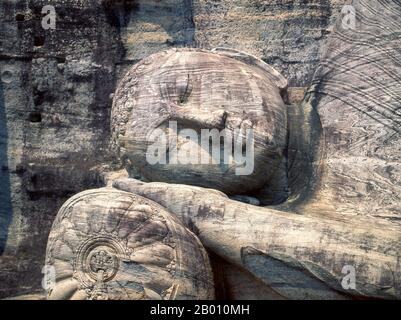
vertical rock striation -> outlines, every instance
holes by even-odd
[[[96,176],[91,168],[102,163],[113,163],[108,151],[109,115],[111,104],[110,94],[114,92],[115,74],[115,64],[121,55],[118,30],[109,24],[104,8],[98,1],[76,1],[2,1],[0,6],[2,32],[0,36],[1,100],[1,195],[2,237],[7,236],[2,242],[3,254],[0,258],[0,297],[19,292],[27,292],[41,287],[41,271],[49,229],[54,219],[54,214],[67,197],[96,183]],[[41,28],[42,7],[48,4],[54,5],[57,14],[55,30]]]

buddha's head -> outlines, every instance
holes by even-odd
[[[114,139],[119,147],[121,156],[130,174],[138,173],[146,180],[202,186],[217,189],[230,194],[242,194],[260,189],[268,184],[273,174],[278,170],[287,142],[287,123],[285,106],[280,93],[286,86],[286,81],[278,72],[263,62],[251,56],[233,50],[217,49],[213,51],[183,48],[170,50],[151,55],[134,66],[122,80],[115,94],[112,113],[112,130]]]

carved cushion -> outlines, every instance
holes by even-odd
[[[213,281],[207,254],[196,236],[182,225],[178,220],[158,204],[137,195],[109,188],[104,188],[80,193],[68,200],[60,210],[50,233],[46,257],[46,279],[48,291],[48,299],[131,299],[210,299],[214,297]]]

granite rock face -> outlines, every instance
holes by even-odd
[[[290,204],[285,208],[278,206],[256,206],[231,200],[224,194],[215,190],[187,185],[156,182],[145,183],[131,178],[117,179],[113,184],[115,188],[142,196],[160,204],[177,217],[189,228],[195,230],[203,245],[225,260],[246,270],[273,292],[288,299],[338,299],[367,298],[400,299],[401,289],[398,280],[401,274],[399,259],[401,250],[400,241],[400,229],[395,225],[358,217],[350,217],[344,214],[323,211],[320,217],[309,213],[310,208],[302,209]],[[343,286],[344,266],[355,268],[355,286],[351,287]],[[227,288],[234,289],[241,289],[240,281],[233,281]],[[317,193],[308,200],[312,202],[321,195]],[[246,279],[246,272],[241,275]],[[258,286],[255,282],[255,291]]]
[[[221,1],[205,0],[194,1],[195,40],[199,46],[210,47],[228,46],[255,55],[282,72],[284,76],[289,82],[289,87],[307,87],[312,79],[314,71],[318,64],[322,45],[330,32],[329,27],[338,15],[345,1],[341,0],[322,1],[318,0],[307,1],[297,0],[259,0],[253,1],[245,0],[235,1],[225,0]]]
[[[87,0],[49,1],[5,0],[0,3],[1,18],[0,53],[0,220],[0,298],[40,290],[47,238],[56,213],[63,202],[73,194],[103,183],[99,173],[120,166],[114,151],[109,149],[110,133],[110,113],[113,94],[117,83],[128,68],[143,58],[162,49],[184,46],[211,48],[223,45],[254,54],[275,67],[288,79],[290,100],[297,101],[302,99],[304,88],[310,84],[329,30],[332,19],[336,16],[344,1],[266,1],[195,1],[180,0],[158,1],[91,1]],[[56,29],[44,30],[41,25],[43,5],[53,4],[57,12]]]

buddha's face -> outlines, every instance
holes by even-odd
[[[197,50],[182,49],[155,54],[144,60],[130,71],[120,85],[115,97],[112,117],[114,134],[121,148],[122,156],[126,159],[129,169],[133,167],[148,180],[194,185],[217,189],[230,194],[241,194],[259,189],[268,183],[270,178],[279,165],[285,149],[287,136],[285,107],[277,88],[261,69],[219,54]],[[242,146],[237,140],[242,136]]]

